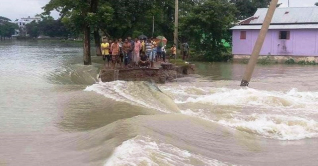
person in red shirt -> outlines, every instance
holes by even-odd
[[[137,66],[140,59],[140,55],[141,45],[140,40],[139,42],[138,38],[135,38],[134,48],[133,57],[133,61],[135,66]]]
[[[121,67],[120,54],[120,49],[119,44],[117,39],[115,39],[115,42],[111,45],[112,59],[113,69],[115,69],[116,65],[116,64],[120,64]]]
[[[129,54],[131,49],[131,43],[127,40],[129,39],[125,39],[124,43],[123,44],[123,49],[124,59],[124,63],[125,67],[128,67],[128,65],[130,62]]]

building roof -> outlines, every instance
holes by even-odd
[[[272,30],[277,29],[318,29],[318,24],[295,24],[291,25],[270,25],[269,29],[274,29]],[[240,26],[236,26],[232,28],[230,29],[232,30],[257,30],[261,29],[261,26],[263,25],[238,25]]]
[[[314,25],[318,23],[318,7],[291,7],[289,8],[277,8],[272,19],[270,29],[318,29],[318,26]],[[240,22],[239,25],[232,28],[230,29],[259,29],[262,27],[260,26],[254,26],[257,25],[262,25],[262,24],[265,19],[265,18],[268,8],[259,8],[253,16],[246,19]],[[251,27],[248,26],[253,26]]]

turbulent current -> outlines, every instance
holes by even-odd
[[[68,165],[135,166],[183,166],[264,165],[317,165],[318,159],[318,77],[316,73],[318,67],[278,65],[257,66],[249,88],[238,87],[245,69],[245,64],[219,63],[196,63],[197,74],[184,78],[179,78],[174,82],[163,85],[157,85],[147,82],[132,82],[118,81],[103,83],[98,80],[98,74],[102,64],[99,57],[93,57],[93,66],[83,66],[81,45],[76,43],[30,42],[7,41],[0,44],[0,165]]]

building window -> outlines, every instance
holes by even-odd
[[[279,39],[289,40],[290,38],[290,31],[280,31],[279,34]]]
[[[240,39],[245,40],[246,38],[246,31],[241,31],[240,34]]]

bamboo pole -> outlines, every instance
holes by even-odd
[[[272,0],[271,2],[268,10],[266,16],[259,34],[258,38],[256,42],[251,56],[248,64],[240,86],[248,86],[252,76],[254,70],[259,56],[261,50],[267,33],[273,16],[277,5],[278,4],[278,0]]]

